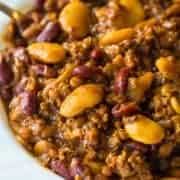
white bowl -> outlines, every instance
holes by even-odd
[[[0,99],[0,180],[13,180],[11,179],[18,180],[58,180],[62,179],[50,171],[40,166],[40,165],[31,155],[26,152],[20,144],[16,141],[12,132],[8,125],[8,121],[6,113],[2,103]],[[8,4],[12,5],[12,7],[25,7],[25,4],[27,5],[26,7],[32,7],[32,1],[34,0],[25,1],[27,0],[2,0],[0,1],[5,2]],[[0,16],[0,33],[3,33],[5,27],[9,20],[9,18],[1,13]],[[0,43],[1,49],[3,46],[3,44],[1,40]]]
[[[7,116],[4,109],[2,102],[0,100],[0,153],[0,179],[3,180],[13,180],[11,179],[18,180],[40,180],[38,179],[45,180],[58,180],[62,179],[47,169],[41,167],[39,163],[28,153],[24,150],[22,146],[15,140],[14,136],[11,131],[11,130],[8,125],[7,121]]]

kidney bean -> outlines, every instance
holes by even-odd
[[[46,65],[40,64],[36,64],[38,65],[32,65],[31,68],[35,73],[36,75],[43,76],[49,78],[51,78],[56,77],[57,73],[56,70]]]
[[[65,180],[73,180],[73,177],[71,176],[69,171],[67,167],[65,167],[64,163],[58,160],[53,160],[50,165],[51,169],[59,175],[65,178],[67,179]]]
[[[96,60],[101,60],[103,57],[103,51],[99,48],[94,48],[91,52],[90,57],[95,60],[98,61]]]
[[[59,33],[60,29],[59,24],[57,23],[51,22],[50,21],[39,35],[37,38],[37,41],[40,42],[46,42],[44,41],[48,42],[52,41],[55,37],[56,38]]]
[[[45,1],[46,0],[34,0],[35,7],[38,9],[43,9]]]
[[[72,177],[76,177],[74,176],[78,175],[82,177],[84,175],[83,168],[79,159],[77,158],[73,158],[71,164],[70,169],[70,173]]]
[[[30,92],[26,91],[22,93],[21,94],[21,106],[22,110],[24,113],[25,114],[30,116],[31,115],[32,115],[37,112],[37,97],[35,92]]]
[[[14,58],[19,60],[27,64],[29,63],[29,57],[27,52],[25,48],[21,47],[18,48],[13,51],[13,56]]]
[[[139,107],[134,103],[130,102],[131,103],[127,103],[119,105],[115,105],[112,110],[112,113],[115,118],[119,118],[123,116],[128,116],[138,112],[139,111]]]
[[[21,82],[17,82],[19,83],[14,87],[13,91],[14,95],[17,95],[23,92],[25,89],[26,84],[28,80],[27,77],[23,77],[20,81]]]
[[[72,75],[75,76],[80,76],[78,77],[86,79],[92,77],[94,72],[94,69],[91,68],[85,65],[81,65],[77,67],[73,70]]]
[[[12,94],[11,89],[7,88],[9,89],[5,88],[0,88],[0,95],[2,99],[6,101],[10,101],[11,97],[12,99]]]
[[[125,93],[127,89],[128,83],[128,78],[130,70],[129,68],[125,67],[123,68],[121,68],[119,72],[117,74],[115,78],[114,89],[114,91],[118,94]]]
[[[10,83],[12,81],[13,77],[13,73],[11,68],[7,62],[2,59],[0,61],[0,85],[6,85]]]

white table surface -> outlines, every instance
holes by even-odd
[[[45,169],[40,166],[30,155],[26,153],[22,147],[15,141],[13,136],[11,132],[8,128],[6,116],[1,103],[0,101],[0,180],[54,180],[61,180],[61,178],[57,176]],[[25,3],[30,8],[33,0],[0,0],[1,1],[6,3],[12,6],[13,7],[25,7]],[[0,14],[0,32],[2,31],[4,26],[8,21],[8,17],[7,17],[1,13]],[[0,40],[0,46],[2,47],[2,43]]]

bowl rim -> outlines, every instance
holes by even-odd
[[[0,127],[1,135],[7,139],[3,139],[6,140],[7,140],[9,144],[9,150],[10,148],[12,153],[15,152],[22,156],[23,156],[23,160],[27,162],[24,163],[28,163],[32,164],[32,168],[37,168],[39,169],[39,173],[42,173],[46,176],[44,177],[50,178],[53,180],[58,180],[62,179],[63,180],[63,178],[59,176],[54,173],[49,169],[45,167],[43,167],[40,163],[31,153],[26,150],[23,146],[15,137],[15,135],[8,122],[8,119],[7,114],[5,108],[5,106],[1,98],[0,99]],[[18,169],[21,170],[21,169],[22,168]],[[0,164],[1,166],[1,162]],[[15,155],[16,157],[16,154]]]

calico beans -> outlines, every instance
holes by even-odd
[[[15,136],[25,147],[32,154],[46,167],[65,179],[70,180],[109,180],[113,179],[134,180],[179,180],[180,165],[179,161],[180,143],[180,52],[179,30],[180,24],[180,5],[179,0],[75,0],[35,0],[35,8],[22,17],[20,13],[15,14],[15,20],[11,21],[6,31],[7,48],[0,51],[0,96],[5,103],[8,116],[8,123],[15,133]]]

